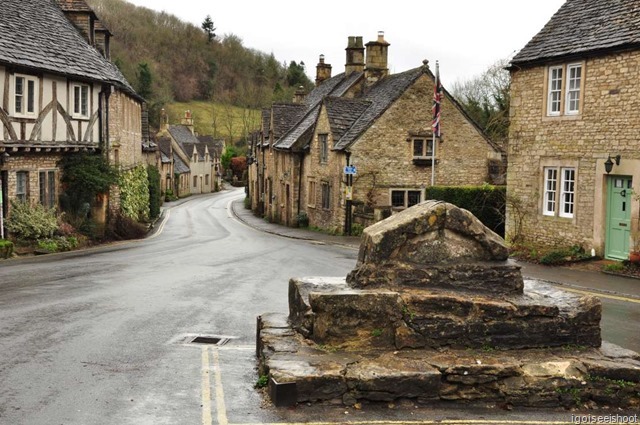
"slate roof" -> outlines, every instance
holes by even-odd
[[[88,44],[79,32],[65,16],[64,13],[54,0],[2,0],[0,8],[0,64],[4,64],[47,72],[55,74],[113,84],[140,99],[116,66],[103,57],[98,50]]]
[[[199,142],[206,145],[208,149],[211,156],[216,157],[220,157],[224,148],[224,139],[216,139],[212,136],[198,136],[197,138]]]
[[[359,117],[355,122],[334,145],[334,150],[339,150],[347,148],[356,141],[361,134],[372,125],[374,121],[382,115],[396,99],[397,99],[423,74],[423,67],[419,67],[401,73],[390,75],[382,79],[368,89],[362,98],[370,102],[369,106]]]
[[[160,137],[157,141],[158,147],[161,153],[161,159],[163,163],[170,163],[171,151],[171,146],[172,140],[168,137]]]
[[[326,97],[324,102],[327,112],[332,134],[335,140],[339,140],[360,116],[371,106],[371,102],[366,100],[341,98],[339,97]]]
[[[175,141],[184,149],[186,144],[196,144],[199,142],[198,140],[187,126],[181,125],[168,125],[168,131]]]
[[[94,12],[88,5],[84,0],[56,0],[61,9],[65,11],[84,12],[88,12],[94,14]]]
[[[179,155],[175,155],[173,156],[174,162],[174,171],[175,173],[184,174],[190,173],[190,167],[182,161],[182,160]]]
[[[354,72],[347,76],[343,73],[337,75],[323,82],[311,91],[305,100],[306,112],[294,126],[284,135],[280,139],[276,138],[275,147],[283,149],[297,149],[305,147],[309,143],[312,133],[313,127],[317,119],[320,109],[320,104],[324,97],[331,95],[337,97],[343,96],[347,91],[362,78],[363,72]]]
[[[274,140],[277,140],[293,127],[300,119],[304,114],[306,110],[306,106],[304,104],[282,103],[277,103],[272,105],[272,121],[273,125],[272,132]]]
[[[567,0],[564,4],[552,17],[539,33],[532,38],[527,45],[512,59],[511,64],[520,64],[530,62],[535,62],[576,55],[582,55],[610,49],[617,49],[633,47],[640,48],[640,2],[636,0]]]

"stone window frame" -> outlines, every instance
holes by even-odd
[[[91,117],[90,108],[91,86],[85,83],[72,83],[70,89],[70,107],[71,117],[75,119],[87,120]]]
[[[323,134],[318,134],[318,138],[319,152],[320,163],[325,164],[328,162],[329,150],[328,134],[326,133],[321,133]]]
[[[331,208],[331,187],[330,182],[326,181],[321,181],[321,203],[322,209],[326,210],[330,210]]]
[[[317,199],[317,182],[315,178],[309,178],[307,184],[308,189],[307,198],[307,206],[310,208],[314,208],[316,207]]]
[[[198,175],[194,175],[193,178],[193,188],[197,188],[198,186]]]
[[[210,175],[209,174],[205,174],[205,186],[208,186],[210,184],[209,179],[210,179]]]
[[[433,157],[433,144],[434,146],[433,140],[425,137],[412,137],[411,139],[412,153],[413,159],[420,159],[425,160],[423,159],[431,160]],[[420,150],[420,155],[416,155],[416,147],[417,141],[422,143]],[[430,148],[430,155],[429,152],[429,146]]]
[[[57,204],[56,197],[57,189],[56,191],[57,181],[57,170],[53,169],[42,169],[38,171],[39,197],[39,203],[48,208],[54,208]]]
[[[541,212],[544,217],[553,217],[574,220],[576,215],[577,195],[578,167],[572,163],[563,162],[561,163],[551,163],[542,165],[542,183]]]
[[[547,66],[545,70],[544,79],[544,88],[545,92],[543,105],[544,117],[551,119],[565,118],[568,119],[575,119],[582,116],[584,105],[584,92],[586,69],[586,65],[585,61],[577,61],[563,64],[556,64]],[[560,80],[560,87],[554,89],[554,93],[559,94],[559,98],[552,101],[552,82]],[[572,101],[577,103],[577,109],[570,109]],[[572,72],[579,70],[579,77],[572,77]],[[553,111],[551,108],[555,101],[559,109]],[[579,79],[579,83],[577,87],[570,83]],[[559,78],[553,78],[554,74],[558,72],[561,74]],[[577,97],[573,96],[577,93]]]
[[[410,207],[419,203],[423,201],[425,196],[423,189],[419,188],[390,188],[389,191],[389,205],[395,210],[402,210]],[[409,197],[411,192],[418,193],[419,197],[418,201],[414,203],[411,202]],[[397,198],[394,201],[394,192],[396,196],[402,193],[403,197],[403,201],[402,206],[398,205]]]
[[[14,74],[13,83],[11,87],[12,110],[15,117],[24,118],[37,118],[39,111],[39,100],[38,91],[40,82],[40,78],[36,76],[24,74]],[[18,93],[18,81],[22,81],[21,86],[20,93]],[[20,103],[20,110],[18,110],[18,103]],[[20,98],[20,102],[18,102],[18,98]],[[31,87],[29,83],[32,83]]]

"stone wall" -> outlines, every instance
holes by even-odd
[[[125,93],[121,91],[116,91],[109,96],[109,135],[110,141],[109,159],[111,164],[116,164],[124,169],[129,169],[143,162],[142,153],[142,124],[141,117],[142,112],[141,103]]]
[[[575,245],[582,245],[588,250],[593,247],[599,254],[604,251],[606,212],[606,175],[603,165],[609,155],[622,155],[621,165],[613,168],[611,175],[632,176],[635,193],[640,191],[640,153],[637,136],[640,129],[640,110],[637,105],[640,94],[640,52],[624,52],[583,61],[583,86],[581,114],[574,116],[547,117],[545,109],[547,67],[524,68],[512,72],[511,93],[511,122],[509,144],[508,195],[520,203],[521,207],[508,206],[507,238],[522,235],[537,245],[553,247]],[[543,166],[569,166],[577,169],[574,218],[551,217],[542,215],[544,183]],[[638,217],[638,202],[632,204],[632,217]],[[520,230],[515,222],[524,217],[524,225]]]
[[[10,201],[16,199],[17,179],[16,172],[27,172],[27,199],[32,203],[39,203],[40,199],[40,191],[39,172],[56,170],[55,199],[57,204],[60,188],[60,184],[61,170],[58,166],[58,162],[62,159],[62,153],[14,153],[4,164],[3,171],[7,171],[7,198],[3,201],[10,206]]]

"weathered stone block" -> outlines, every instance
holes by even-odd
[[[314,315],[309,302],[309,295],[312,291],[319,292],[331,292],[348,289],[344,278],[308,277],[306,278],[292,278],[289,282],[289,319],[296,330],[306,337],[310,336],[313,330],[313,325]]]

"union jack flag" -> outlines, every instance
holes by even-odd
[[[432,111],[433,113],[432,130],[435,137],[441,137],[441,128],[440,124],[441,114],[441,101],[443,97],[443,88],[441,84],[439,73],[439,64],[440,63],[436,62],[436,70],[434,86],[434,94]]]

